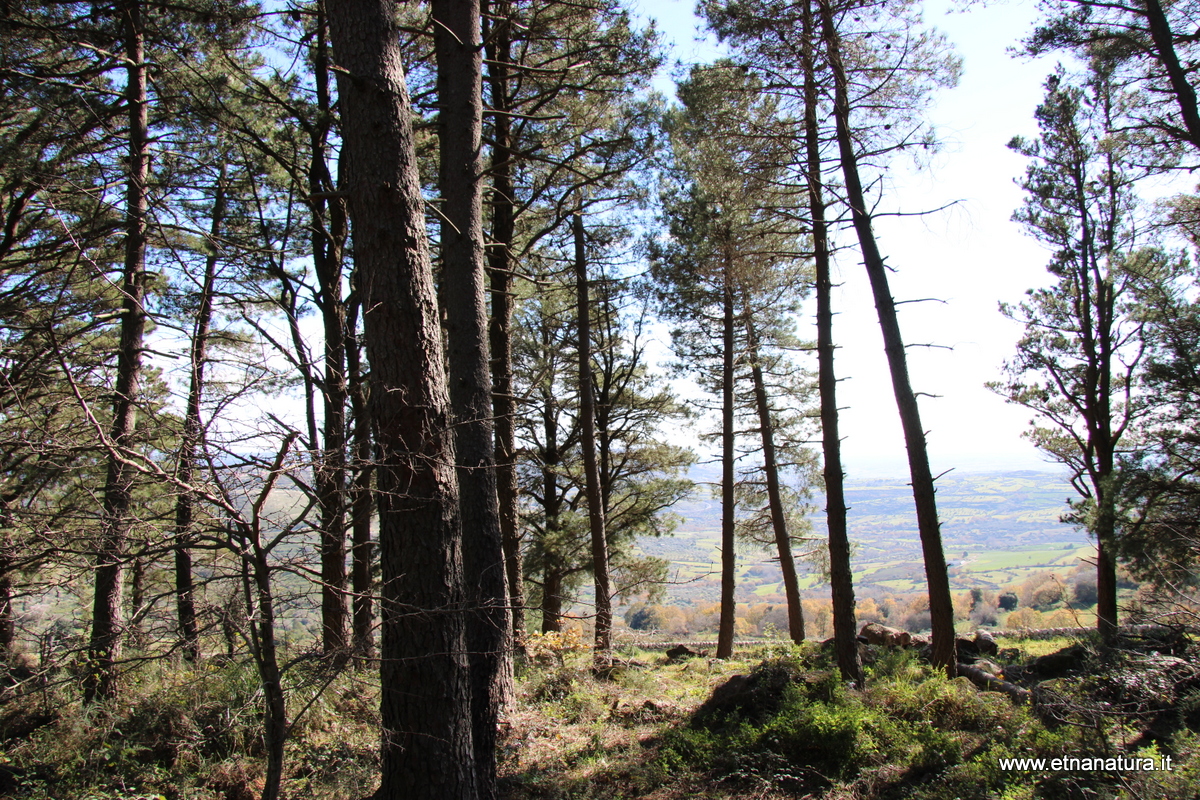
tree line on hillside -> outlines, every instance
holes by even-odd
[[[690,69],[672,106],[648,89],[663,60],[662,43],[617,0],[492,0],[259,4],[246,0],[55,2],[0,5],[0,359],[0,649],[9,660],[36,646],[44,675],[67,668],[88,705],[119,698],[123,680],[148,659],[250,658],[262,688],[266,800],[280,796],[294,671],[315,661],[330,671],[377,664],[382,688],[381,797],[495,798],[496,728],[512,697],[513,663],[531,626],[553,633],[589,578],[596,668],[611,665],[613,602],[658,597],[669,565],[636,554],[635,539],[672,530],[671,506],[694,490],[685,473],[697,456],[667,435],[694,414],[650,361],[651,323],[669,321],[679,373],[691,374],[710,397],[722,469],[722,580],[718,656],[730,656],[735,631],[734,560],[739,537],[779,555],[791,639],[806,638],[794,551],[810,547],[803,485],[824,484],[832,631],[842,676],[860,683],[848,516],[843,491],[831,288],[836,261],[862,261],[868,274],[904,432],[926,573],[933,662],[954,673],[954,609],[919,407],[874,222],[888,165],[931,152],[937,141],[923,114],[936,89],[954,84],[960,63],[913,3],[900,0],[705,0],[699,9],[732,57]],[[1192,196],[1151,211],[1137,200],[1142,180],[1192,167],[1200,138],[1187,3],[1134,10],[1063,0],[1026,42],[1029,52],[1070,51],[1082,67],[1050,76],[1037,138],[1010,145],[1031,160],[1018,220],[1053,249],[1053,285],[1004,310],[1028,329],[996,390],[1038,414],[1033,441],[1071,469],[1080,496],[1069,517],[1096,535],[1099,630],[1116,631],[1116,560],[1166,588],[1190,585],[1195,564],[1197,307],[1189,258],[1162,243],[1198,236]],[[308,613],[321,621],[311,650],[286,643],[283,631]],[[798,337],[796,318],[807,295],[816,295],[817,342]]]

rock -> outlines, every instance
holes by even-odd
[[[926,634],[913,634],[910,638],[910,646],[916,648],[923,648],[930,647],[932,643],[931,635]]]
[[[981,655],[980,651],[975,643],[973,639],[962,636],[958,636],[955,640],[955,648],[958,661],[968,663],[972,662]]]
[[[860,631],[859,635],[867,640],[868,644],[903,647],[907,647],[911,645],[912,636],[908,631],[904,631],[872,622],[864,625]]]
[[[666,651],[666,655],[669,661],[680,661],[684,659],[698,657],[700,654],[692,650],[685,645],[678,645],[675,647],[671,648]]]
[[[976,630],[973,641],[977,649],[981,654],[989,656],[995,656],[999,654],[999,647],[992,635],[986,631],[982,630]]]
[[[1087,649],[1078,643],[1053,653],[1038,657],[1027,665],[1027,669],[1043,678],[1057,678],[1079,670],[1087,661],[1089,654]]]

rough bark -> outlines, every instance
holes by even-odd
[[[146,278],[145,267],[146,245],[147,182],[149,171],[147,72],[144,56],[142,9],[139,0],[133,0],[122,7],[126,72],[125,101],[128,113],[128,157],[124,232],[123,297],[113,414],[103,504],[102,524],[96,557],[92,629],[89,644],[89,662],[83,682],[84,701],[88,703],[116,696],[119,661],[123,634],[121,576],[126,542],[131,524],[131,502],[134,474],[118,451],[132,445],[142,373],[142,355],[147,318],[144,306]]]
[[[476,796],[468,663],[466,653],[463,576],[457,478],[438,312],[434,291],[399,29],[392,4],[383,0],[345,0],[329,7],[330,29],[337,65],[346,165],[345,179],[362,300],[365,341],[372,370],[371,410],[376,433],[380,556],[382,572],[381,712],[382,732],[380,800],[473,800]]]
[[[521,649],[525,631],[525,602],[520,531],[518,521],[518,484],[516,468],[516,407],[513,389],[512,319],[514,310],[512,253],[515,235],[512,137],[510,112],[509,67],[511,59],[511,29],[507,21],[512,2],[501,0],[490,4],[495,26],[487,35],[488,77],[491,108],[497,111],[492,122],[492,138],[489,171],[492,182],[490,197],[492,229],[487,251],[491,312],[489,335],[491,356],[497,495],[512,622],[514,646]]]
[[[820,6],[822,21],[822,36],[833,77],[835,96],[834,113],[841,166],[854,226],[870,282],[884,341],[884,346],[905,440],[927,579],[932,628],[932,662],[953,677],[955,668],[953,608],[937,513],[934,484],[916,398],[909,379],[905,349],[883,259],[878,248],[858,171],[858,162],[850,127],[850,107],[845,69],[841,57],[841,45],[828,0],[822,0]]]
[[[750,362],[756,412],[759,420],[760,436],[764,462],[763,469],[767,487],[769,508],[778,556],[780,563],[787,602],[790,637],[794,643],[801,644],[805,638],[804,619],[797,574],[782,499],[773,423],[769,401],[759,354],[759,342],[752,314],[748,308],[744,314],[747,336],[747,356]]]
[[[735,484],[734,371],[734,325],[735,319],[730,257],[726,254],[723,277],[722,412],[722,538],[721,605],[716,658],[728,658],[732,656],[736,620],[735,592],[736,570],[735,539]]]
[[[842,678],[862,685],[863,677],[857,641],[854,593],[841,456],[833,329],[831,264],[824,197],[818,118],[818,89],[814,56],[815,29],[812,0],[807,0],[803,9],[801,55],[804,76],[806,177],[814,253],[817,317],[818,375],[823,462],[835,649]]]
[[[342,293],[344,243],[347,235],[345,200],[341,198],[326,199],[335,188],[328,167],[328,141],[333,119],[329,82],[329,61],[324,3],[318,3],[312,52],[318,116],[310,130],[310,158],[308,176],[312,221],[310,244],[319,288],[318,305],[322,320],[324,345],[322,394],[323,422],[321,449],[316,460],[315,485],[319,518],[322,612],[322,651],[327,655],[344,655],[347,647],[346,551],[347,465],[346,411],[348,395],[346,372],[346,306]]]
[[[479,0],[432,0],[437,73],[441,208],[442,295],[448,352],[450,395],[458,473],[460,508],[463,530],[464,576],[471,612],[466,625],[471,675],[471,704],[478,795],[488,799],[496,797],[496,747],[499,717],[512,692],[511,628],[496,486],[487,304],[486,300],[482,208],[482,50]]]
[[[564,584],[565,572],[559,568],[547,563],[543,570],[542,633],[562,632],[562,611],[564,599]]]
[[[590,534],[595,600],[594,641],[594,660],[597,667],[605,667],[611,663],[612,651],[611,629],[612,625],[611,597],[604,506],[597,458],[594,390],[591,359],[591,332],[586,254],[582,214],[575,213],[572,219],[575,253],[577,332],[577,346],[580,393],[581,447],[584,465],[587,506]]]

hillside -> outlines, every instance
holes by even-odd
[[[1058,473],[1033,471],[985,473],[950,473],[939,480],[938,502],[953,589],[995,589],[1023,579],[1030,571],[1053,568],[1069,570],[1094,552],[1085,533],[1059,521],[1074,490]],[[903,480],[849,481],[847,495],[857,594],[867,596],[877,593],[914,591],[925,584],[911,490]],[[670,561],[674,583],[669,587],[667,603],[691,604],[717,600],[721,505],[702,488],[691,498],[672,509],[682,520],[674,536],[639,540],[640,552]],[[744,545],[739,553],[739,600],[763,599],[782,594],[781,575],[772,553]],[[816,566],[802,562],[803,586],[811,595],[825,595],[825,585]],[[825,523],[823,512],[810,514],[813,548],[818,556]],[[821,510],[825,499],[817,495],[812,505]]]

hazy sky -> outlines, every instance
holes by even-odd
[[[998,314],[998,301],[1019,302],[1026,289],[1049,283],[1044,267],[1050,255],[1009,219],[1023,197],[1014,180],[1023,174],[1026,160],[1004,147],[1014,134],[1036,134],[1033,112],[1042,97],[1042,83],[1056,61],[1014,58],[1009,51],[1035,24],[1035,5],[1027,0],[973,6],[969,11],[948,13],[949,1],[926,3],[926,21],[946,33],[965,63],[960,85],[939,95],[931,115],[946,146],[931,168],[920,173],[901,163],[889,176],[892,186],[880,209],[913,212],[953,205],[927,217],[879,218],[876,231],[890,267],[893,292],[898,300],[935,297],[946,302],[902,305],[901,324],[906,343],[933,343],[953,350],[910,348],[910,366],[915,390],[941,397],[921,399],[922,419],[927,430],[933,470],[1052,469],[1022,436],[1031,413],[1007,404],[982,385],[999,377],[1002,361],[1011,355],[1020,328]],[[846,466],[850,477],[903,476],[908,469],[871,295],[860,260],[847,249],[836,267],[844,286],[835,295],[835,336],[840,346],[837,370],[845,380],[840,385]],[[710,61],[721,53],[712,40],[696,42],[697,25],[690,0],[634,0],[639,13],[657,20],[675,60],[685,64]]]

